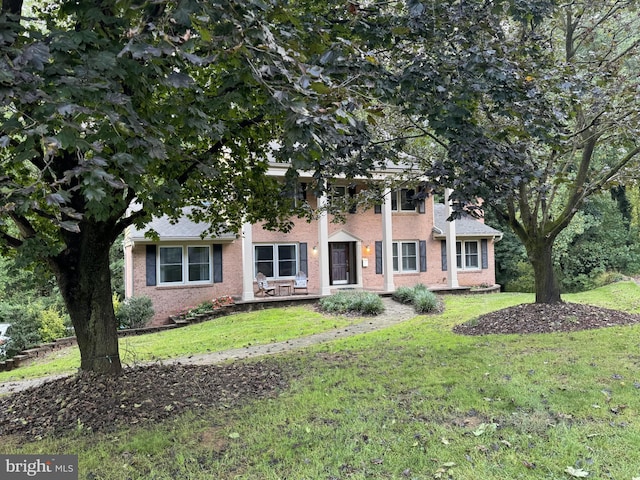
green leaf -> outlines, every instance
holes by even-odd
[[[319,94],[324,95],[331,93],[332,89],[328,86],[321,82],[315,82],[310,85],[310,88],[314,91]]]
[[[55,137],[58,141],[60,145],[60,148],[64,149],[68,149],[71,147],[75,146],[76,139],[78,138],[77,131],[70,128],[65,128],[56,134]]]
[[[476,430],[472,431],[475,436],[480,436],[487,432],[488,431],[494,431],[496,430],[498,425],[495,423],[485,424],[487,423],[481,423]]]

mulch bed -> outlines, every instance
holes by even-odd
[[[562,302],[553,304],[523,304],[489,313],[464,324],[458,325],[452,330],[456,333],[467,335],[505,334],[519,334],[568,332],[640,323],[640,315],[588,305]]]
[[[106,376],[84,373],[50,382],[0,398],[0,435],[16,435],[31,440],[75,430],[93,432],[113,431],[127,426],[160,421],[187,411],[216,407],[223,409],[237,406],[252,399],[273,397],[288,386],[283,372],[273,362],[239,363],[226,365],[190,366],[176,364],[167,366],[155,365],[125,369],[120,376]]]

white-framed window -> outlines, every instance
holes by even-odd
[[[298,262],[298,248],[297,244],[265,244],[263,245],[254,245],[254,275],[261,271],[267,278],[294,278],[299,269]]]
[[[480,254],[479,241],[475,240],[468,240],[470,241],[456,242],[456,258],[457,268],[462,270],[473,269],[480,269]]]
[[[211,256],[210,248],[207,246],[188,246],[187,251],[188,282],[209,282],[211,279]]]
[[[212,276],[211,267],[212,263],[211,258],[211,246],[159,246],[158,253],[159,284],[194,284],[211,283]]]
[[[354,198],[356,195],[357,190],[355,185],[343,186],[345,185],[333,185],[330,190],[329,199],[333,206],[342,209],[346,209],[351,215],[357,212],[357,204]]]
[[[342,198],[346,197],[347,193],[347,186],[335,185],[331,187],[331,197],[334,198]]]
[[[392,242],[393,260],[393,271],[400,273],[418,272],[418,241],[405,241],[403,242]]]
[[[307,183],[297,183],[294,188],[294,190],[290,190],[286,189],[287,187],[283,185],[283,194],[293,200],[294,206],[298,207],[306,202],[307,198]]]
[[[415,194],[415,190],[411,189],[402,188],[402,189],[393,190],[391,193],[391,207],[392,211],[398,212],[399,211],[412,212],[416,210],[416,206],[413,201],[413,197]]]

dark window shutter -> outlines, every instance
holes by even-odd
[[[482,239],[481,242],[481,255],[482,269],[488,269],[488,243],[487,239]]]
[[[307,243],[300,243],[299,246],[299,250],[300,264],[299,269],[303,272],[308,276],[308,266],[307,247]]]
[[[426,272],[427,270],[426,246],[426,241],[420,239],[419,244],[420,266],[420,272]]]
[[[381,214],[382,212],[382,205],[380,204],[375,204],[374,207],[374,213],[377,214]]]
[[[156,273],[157,251],[157,245],[146,245],[146,286],[154,286],[157,284]]]
[[[349,200],[352,201],[356,194],[356,187],[354,186],[349,186],[348,188],[348,192]],[[356,208],[355,202],[354,204],[350,206],[349,211],[350,214],[355,214],[357,206]]]
[[[441,253],[442,271],[447,271],[447,254],[446,241],[442,239],[441,244]]]
[[[213,283],[223,283],[223,268],[222,245],[220,244],[213,244]]]
[[[383,262],[382,253],[383,255],[382,241],[375,241],[375,264],[376,274],[382,274],[383,272]]]

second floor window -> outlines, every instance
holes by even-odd
[[[413,196],[415,195],[415,191],[412,189],[399,189],[391,192],[391,197],[392,211],[416,211],[416,206],[413,201]]]

